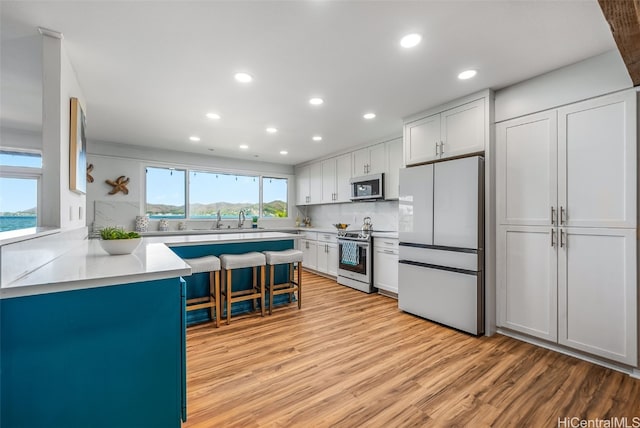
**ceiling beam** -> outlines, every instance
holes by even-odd
[[[623,59],[634,86],[640,85],[640,0],[597,0],[609,25],[620,53]]]

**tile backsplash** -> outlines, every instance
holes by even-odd
[[[128,230],[134,230],[135,226],[135,217],[140,214],[140,207],[138,203],[121,201],[97,201],[94,202],[94,214],[93,231],[97,230],[107,226],[121,226]]]
[[[348,229],[357,229],[361,227],[365,217],[370,217],[374,226],[374,230],[387,231],[398,231],[398,200],[394,201],[374,202],[357,202],[337,204],[306,206],[297,207],[301,219],[309,215],[312,227],[331,227],[335,223],[345,223],[350,225]]]

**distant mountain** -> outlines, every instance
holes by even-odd
[[[5,216],[35,216],[37,212],[37,209],[38,208],[34,207],[29,209],[15,212],[4,212],[0,213],[0,215]]]
[[[244,210],[247,218],[259,215],[259,204],[218,202],[220,203],[202,204],[198,203],[190,204],[190,212],[191,216],[214,216],[219,209],[222,217],[233,217],[237,216],[240,210]],[[147,214],[156,216],[161,215],[171,215],[184,214],[184,205],[179,206],[163,204],[147,204],[146,208]],[[277,200],[275,201],[263,204],[265,216],[286,217],[287,213],[287,204],[283,201]]]

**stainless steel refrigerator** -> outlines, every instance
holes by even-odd
[[[484,160],[480,155],[465,158],[400,169],[399,224],[399,267],[398,300],[399,308],[410,313],[475,335],[484,334]]]

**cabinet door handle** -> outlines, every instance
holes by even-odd
[[[306,249],[309,249],[309,242],[307,241],[306,240],[305,245]]]
[[[552,205],[551,208],[551,225],[555,225],[555,209]]]
[[[386,253],[391,254],[395,254],[393,250],[384,249],[383,252]]]
[[[551,246],[552,248],[555,247],[554,237],[555,231],[556,230],[552,228],[551,231]]]
[[[564,232],[561,228],[560,233],[560,246],[562,249],[565,245],[563,237],[564,236]]]
[[[562,205],[560,208],[560,225],[564,225],[566,221],[566,211]]]
[[[438,149],[439,145],[437,141],[435,144],[435,152],[436,158],[439,154],[439,147]]]
[[[444,155],[444,142],[441,141],[440,144],[440,156]]]

